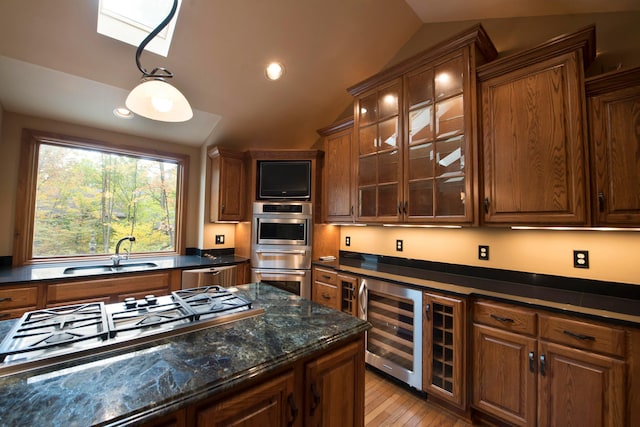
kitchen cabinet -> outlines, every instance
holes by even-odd
[[[353,124],[353,118],[349,118],[317,131],[324,139],[323,145],[325,154],[324,158],[322,202],[322,218],[324,222],[353,222],[355,205],[354,188],[354,172],[352,156]]]
[[[210,211],[210,222],[225,221],[240,221],[244,219],[245,213],[246,180],[245,157],[244,153],[225,149],[217,147],[215,147],[208,152],[211,164]]]
[[[482,110],[483,196],[483,223],[491,225],[585,225],[589,223],[589,200],[588,159],[584,88],[584,68],[595,56],[595,26],[590,26],[573,34],[556,38],[535,48],[508,56],[478,67]]]
[[[259,427],[266,426],[282,426],[293,425],[299,410],[294,398],[294,376],[292,372],[288,372],[219,402],[209,404],[197,405],[195,409],[195,426],[202,427],[242,426],[248,427],[253,426]]]
[[[423,320],[423,389],[427,394],[444,400],[463,410],[467,405],[466,391],[466,303],[464,299],[451,297],[425,292],[423,296],[424,315]]]
[[[312,300],[331,308],[338,310],[340,310],[341,300],[337,274],[335,271],[313,266],[313,279]]]
[[[128,297],[133,297],[137,299],[144,298],[145,295],[164,295],[169,293],[173,290],[179,289],[180,283],[180,270],[173,270],[159,272],[118,275],[118,277],[87,279],[83,279],[50,284],[46,288],[46,306],[56,306],[92,302],[116,303]]]
[[[474,190],[477,178],[476,128],[477,120],[475,89],[475,70],[477,65],[494,58],[496,54],[495,48],[481,26],[476,26],[463,33],[372,77],[348,90],[355,97],[353,158],[356,169],[356,220],[360,222],[397,222],[470,224],[474,222],[475,196]]]
[[[474,384],[473,403],[476,408],[511,424],[521,426],[546,426],[569,425],[592,426],[626,426],[627,404],[625,362],[626,333],[621,328],[548,314],[492,302],[477,302],[474,307]]]
[[[358,293],[360,289],[360,282],[358,277],[347,275],[341,273],[337,275],[339,285],[340,295],[340,310],[346,313],[348,313],[354,316],[358,316],[359,304],[358,297]]]
[[[39,293],[40,286],[26,286],[8,286],[0,288],[0,320],[6,320],[10,318],[16,318],[21,316],[26,312],[38,309]]]
[[[591,194],[593,210],[592,216],[594,225],[601,226],[640,226],[640,157],[637,150],[640,145],[640,68],[617,71],[586,79],[586,90],[590,127],[590,141],[592,173],[592,189]]]
[[[364,351],[363,342],[355,342],[343,348],[319,358],[306,364],[305,371],[305,403],[304,426],[335,426],[348,427],[364,425]]]

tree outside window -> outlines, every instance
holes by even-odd
[[[119,239],[131,235],[136,237],[136,242],[127,242],[121,247],[133,253],[179,253],[179,213],[183,165],[179,158],[168,156],[155,156],[130,149],[120,150],[107,144],[103,148],[99,144],[35,136],[30,139],[33,164],[29,181],[33,189],[30,226],[24,222],[24,235],[31,235],[31,239],[22,239],[21,243],[31,245],[28,251],[23,250],[26,261],[49,260],[59,258],[96,257],[112,254]]]

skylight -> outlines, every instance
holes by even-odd
[[[99,0],[97,32],[101,34],[137,47],[142,41],[169,13],[173,4],[173,0]],[[166,57],[169,49],[182,0],[179,0],[175,16],[165,29],[158,34],[144,49]]]

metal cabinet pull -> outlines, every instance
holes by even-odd
[[[222,204],[221,207],[221,212],[224,213],[225,209],[225,204]]]
[[[298,409],[296,404],[295,403],[295,399],[293,395],[294,394],[290,394],[287,399],[289,405],[291,418],[288,423],[289,427],[293,426],[297,418],[299,410]]]
[[[326,300],[330,300],[331,299],[330,295],[329,295],[325,293],[323,293],[322,296],[322,298]]]
[[[564,329],[563,333],[574,338],[581,340],[595,341],[595,337],[581,334],[575,333],[571,331],[565,330]]]
[[[489,199],[488,197],[484,199],[484,210],[487,215],[489,212]]]
[[[513,319],[504,317],[498,316],[494,314],[489,314],[491,315],[489,316],[498,321],[506,323],[514,323],[514,321]]]
[[[400,214],[401,216],[402,212],[402,202],[399,202],[398,205],[398,214]]]
[[[408,208],[408,203],[409,202],[405,201],[403,207],[403,213],[406,214],[407,214]]]
[[[5,298],[0,298],[0,303],[3,302],[12,301],[12,298],[10,297],[3,297]]]
[[[313,415],[314,411],[318,407],[320,403],[321,397],[317,389],[316,383],[314,381],[311,385],[312,399],[312,404],[310,410],[310,415]]]
[[[598,200],[599,212],[604,212],[605,208],[605,196],[603,192],[599,192],[598,195]]]
[[[333,277],[332,276],[324,274],[323,273],[322,277],[328,280],[329,280]]]
[[[425,307],[425,312],[426,320],[430,321],[430,308],[431,310],[430,304],[426,304]]]
[[[541,355],[540,358],[540,373],[542,376],[546,376],[546,359],[544,355]]]
[[[535,355],[533,351],[531,352],[529,352],[529,368],[530,372],[535,373]]]

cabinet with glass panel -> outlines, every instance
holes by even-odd
[[[357,199],[356,220],[360,222],[403,222],[471,224],[478,220],[473,194],[477,173],[474,145],[476,136],[475,66],[495,58],[495,48],[481,26],[478,25],[349,89],[350,93],[355,96],[355,126],[357,169]]]

